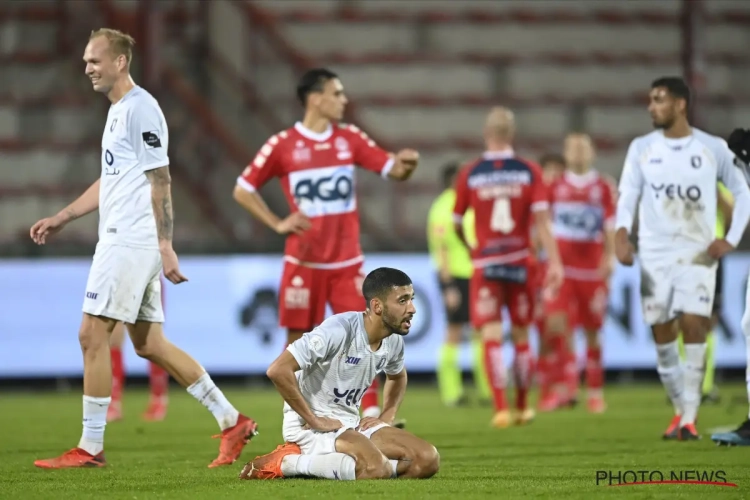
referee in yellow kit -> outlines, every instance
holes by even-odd
[[[437,373],[441,399],[447,406],[465,405],[468,401],[463,391],[462,374],[459,362],[460,347],[464,330],[469,324],[469,279],[474,272],[469,251],[458,237],[454,229],[453,212],[456,196],[453,186],[459,168],[455,162],[443,167],[442,177],[443,191],[433,203],[429,212],[427,229],[428,245],[432,261],[435,267],[445,306],[448,325],[445,342],[440,350]],[[472,334],[472,351],[474,380],[476,384],[480,401],[490,401],[490,390],[484,367],[483,345],[476,336]],[[473,246],[475,241],[473,212],[468,211],[463,220],[464,232],[469,244]]]

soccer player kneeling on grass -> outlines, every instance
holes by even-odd
[[[362,291],[368,305],[365,312],[350,312],[334,315],[293,343],[269,367],[267,374],[285,401],[283,413],[283,436],[286,443],[267,455],[261,456],[246,464],[240,474],[240,479],[271,479],[291,477],[316,477],[336,480],[407,478],[429,478],[438,472],[439,456],[435,447],[410,433],[391,426],[406,390],[407,376],[404,366],[404,336],[408,334],[415,309],[413,301],[414,291],[410,278],[402,271],[390,268],[380,268],[371,272],[363,282]],[[363,394],[382,370],[387,378],[384,390],[384,408],[379,418],[367,417],[360,419],[359,408]]]

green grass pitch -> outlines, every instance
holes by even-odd
[[[270,450],[281,441],[281,398],[268,389],[227,390],[227,395],[239,409],[259,421],[260,433],[245,450],[240,462],[222,469],[206,468],[218,451],[218,441],[210,438],[218,429],[211,415],[183,391],[172,389],[169,415],[163,423],[143,423],[139,418],[148,397],[144,391],[125,391],[125,420],[108,425],[105,444],[109,466],[102,469],[63,470],[53,471],[35,469],[32,460],[55,455],[77,444],[81,426],[81,401],[79,393],[0,394],[0,499],[208,499],[251,498],[260,499],[341,498],[404,499],[613,498],[750,498],[750,448],[716,448],[705,432],[716,426],[736,425],[745,417],[746,405],[703,407],[698,427],[705,434],[702,441],[685,443],[664,442],[659,438],[671,414],[662,388],[652,385],[607,388],[608,412],[602,415],[589,415],[582,408],[541,415],[529,427],[494,430],[489,427],[490,411],[486,408],[447,409],[440,405],[435,389],[416,387],[409,389],[400,416],[407,419],[408,429],[435,444],[441,455],[441,470],[435,478],[423,481],[398,480],[339,482],[319,480],[240,481],[236,478],[244,462]],[[698,485],[596,486],[596,470],[655,470],[725,470],[727,480],[738,484],[737,488]],[[722,394],[726,402],[733,397],[744,397],[744,386],[724,386]]]

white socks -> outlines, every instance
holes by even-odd
[[[680,363],[678,344],[676,340],[666,344],[657,344],[657,369],[662,383],[674,407],[675,415],[682,415],[684,411],[682,397],[683,399],[683,375]]]
[[[237,424],[239,413],[229,402],[222,392],[216,386],[210,377],[208,373],[204,373],[198,380],[187,388],[187,392],[196,399],[212,413],[216,419],[222,431]]]
[[[86,451],[94,456],[103,451],[103,444],[107,413],[109,405],[111,401],[111,397],[94,397],[83,395],[83,431],[78,447]]]
[[[706,343],[699,344],[685,344],[685,360],[683,372],[684,385],[683,400],[683,412],[680,425],[694,424],[701,401],[702,391],[702,386],[705,368]]]
[[[355,460],[348,455],[341,453],[331,453],[323,455],[287,455],[282,460],[281,469],[283,476],[287,477],[308,476],[336,480],[355,480]]]
[[[281,470],[284,477],[310,476],[320,478],[336,480],[355,480],[356,476],[355,469],[356,463],[354,459],[348,455],[341,453],[330,453],[323,455],[287,455],[282,459]],[[391,478],[397,478],[397,460],[389,460],[392,470]]]

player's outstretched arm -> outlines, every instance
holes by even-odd
[[[173,283],[178,284],[188,280],[180,272],[177,256],[173,248],[173,212],[171,192],[171,177],[169,171],[169,165],[145,171],[145,174],[151,184],[151,190],[152,206],[156,224],[159,247],[162,257],[164,276]]]
[[[99,199],[100,179],[97,179],[82,195],[54,216],[40,220],[33,225],[30,231],[30,235],[33,241],[40,245],[45,244],[47,237],[60,231],[68,223],[72,221],[96,210],[99,206]]]
[[[266,374],[273,383],[284,400],[306,423],[309,428],[321,432],[335,431],[342,427],[342,423],[334,419],[316,416],[312,411],[301,393],[295,373],[301,369],[299,363],[289,351],[285,350],[269,367]]]
[[[388,173],[388,177],[395,180],[402,181],[408,180],[412,176],[418,165],[419,159],[419,154],[417,151],[410,149],[403,149],[394,155],[394,162],[393,166]]]
[[[399,408],[404,398],[408,379],[406,369],[402,369],[400,373],[393,375],[386,374],[386,381],[384,387],[384,406],[379,419],[387,424],[391,425],[395,419]]]

